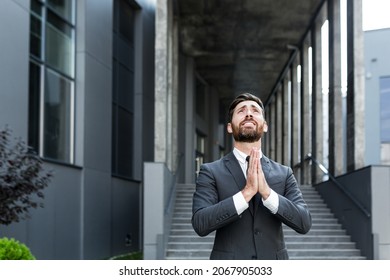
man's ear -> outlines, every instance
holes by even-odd
[[[232,127],[231,123],[228,123],[227,126],[227,131],[230,135],[231,134],[233,133],[232,128]]]
[[[264,121],[263,130],[263,132],[267,132],[268,130],[268,125],[266,121]]]

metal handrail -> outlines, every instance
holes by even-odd
[[[329,177],[329,178],[349,199],[364,213],[367,218],[371,217],[371,215],[369,211],[367,211],[365,207],[355,198],[353,194],[352,194],[339,182],[337,180],[322,163],[321,163],[310,153],[309,153],[305,156],[304,161],[310,160],[320,168],[323,173]],[[293,167],[300,167],[301,163],[298,163],[298,164]]]

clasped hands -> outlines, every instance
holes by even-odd
[[[246,201],[249,202],[253,196],[259,193],[264,200],[268,198],[270,194],[271,190],[266,181],[262,168],[260,158],[260,150],[257,148],[252,148],[250,153],[249,166],[247,170],[247,178],[246,185],[242,191],[242,193]]]

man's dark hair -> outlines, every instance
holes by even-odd
[[[264,115],[264,106],[260,98],[250,93],[242,93],[235,98],[230,105],[228,113],[228,122],[230,123],[232,120],[234,110],[238,104],[244,101],[253,101],[257,103],[262,108],[263,112],[263,117]]]

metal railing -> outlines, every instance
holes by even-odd
[[[311,153],[309,153],[305,156],[304,161],[310,161],[320,168],[320,169],[338,188],[345,196],[349,198],[356,207],[368,218],[372,217],[371,216],[370,212],[360,203],[358,199],[356,199],[354,195],[351,193],[336,179],[323,164],[316,159]],[[302,164],[303,163],[299,163],[294,166],[294,168],[301,168]]]

